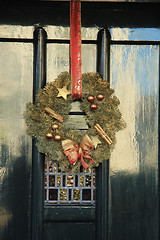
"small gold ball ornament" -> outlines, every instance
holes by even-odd
[[[92,103],[90,107],[92,111],[93,109],[93,111],[96,110],[97,110],[98,106],[96,103]]]
[[[55,122],[52,126],[53,131],[54,130],[57,130],[59,127],[60,126],[56,123]]]
[[[101,94],[100,93],[97,97],[98,101],[102,101],[104,98],[105,97]]]
[[[87,98],[88,102],[93,102],[94,100],[94,96],[93,95],[89,95]]]
[[[54,140],[56,141],[60,141],[61,140],[61,136],[57,134],[54,136]]]
[[[48,139],[52,139],[53,138],[53,134],[50,132],[49,131],[46,135],[47,140]]]

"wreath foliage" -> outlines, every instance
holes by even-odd
[[[63,72],[52,82],[48,83],[43,89],[39,89],[36,98],[34,105],[31,102],[27,103],[24,115],[27,127],[27,134],[38,139],[37,144],[39,152],[46,154],[50,160],[54,160],[58,163],[61,170],[65,172],[78,172],[82,163],[78,160],[73,166],[68,159],[68,157],[64,155],[62,147],[61,141],[56,141],[52,139],[47,140],[46,135],[49,131],[54,133],[51,128],[53,123],[58,123],[59,127],[55,132],[60,135],[62,140],[68,139],[73,140],[79,144],[81,143],[82,139],[86,133],[89,137],[98,136],[94,126],[98,123],[112,140],[112,145],[107,145],[103,138],[99,136],[100,144],[98,144],[96,149],[92,149],[89,153],[93,160],[93,164],[91,164],[89,160],[84,159],[87,164],[90,168],[96,166],[96,167],[104,160],[109,159],[110,156],[115,146],[116,140],[116,132],[125,128],[125,124],[118,106],[120,103],[119,99],[113,95],[114,90],[109,87],[109,83],[107,81],[103,81],[98,73],[88,73],[82,74],[82,89],[83,95],[79,105],[81,109],[85,114],[86,121],[89,127],[87,131],[82,131],[68,127],[65,123],[67,122],[71,108],[72,98],[70,94],[67,98],[67,101],[61,97],[57,97],[58,93],[58,88],[62,88],[67,85],[67,89],[71,91],[71,75],[67,72]],[[58,120],[54,119],[48,114],[44,110],[45,107],[49,107],[62,116],[64,120],[63,123],[59,123]],[[87,95],[92,95],[95,97],[95,101],[98,105],[98,109],[94,111],[90,109],[90,104],[87,99]],[[101,93],[104,97],[104,101],[97,101],[96,96]]]

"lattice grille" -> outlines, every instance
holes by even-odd
[[[58,165],[53,161],[48,161],[50,160],[46,159],[45,170],[45,203],[46,205],[57,204],[94,204],[95,202],[95,171],[94,167],[91,171],[87,170],[87,171],[82,168],[80,172],[76,174],[66,174],[62,172],[58,169]]]

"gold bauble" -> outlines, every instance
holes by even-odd
[[[54,130],[57,130],[59,127],[60,126],[56,123],[55,122],[52,126],[53,131]]]
[[[93,102],[94,100],[94,96],[93,95],[89,95],[87,98],[88,102]]]
[[[97,110],[98,106],[96,103],[92,103],[90,107],[92,111],[93,109],[93,111],[96,110]]]
[[[46,134],[46,138],[48,139],[52,139],[53,135],[51,132],[50,132]]]
[[[61,136],[57,134],[54,136],[55,141],[60,141],[61,140]]]
[[[98,101],[102,101],[104,98],[105,97],[101,94],[100,93],[97,97]]]

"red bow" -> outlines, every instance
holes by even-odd
[[[90,159],[91,164],[93,163],[93,159],[91,157],[87,152],[93,149],[95,146],[91,139],[90,139],[88,135],[85,135],[80,144],[80,148],[77,143],[71,140],[67,139],[62,141],[62,145],[64,152],[65,155],[68,156],[70,163],[74,165],[78,160],[79,158],[80,160],[82,165],[86,170],[88,169],[88,165],[85,163],[83,158],[88,159]]]

